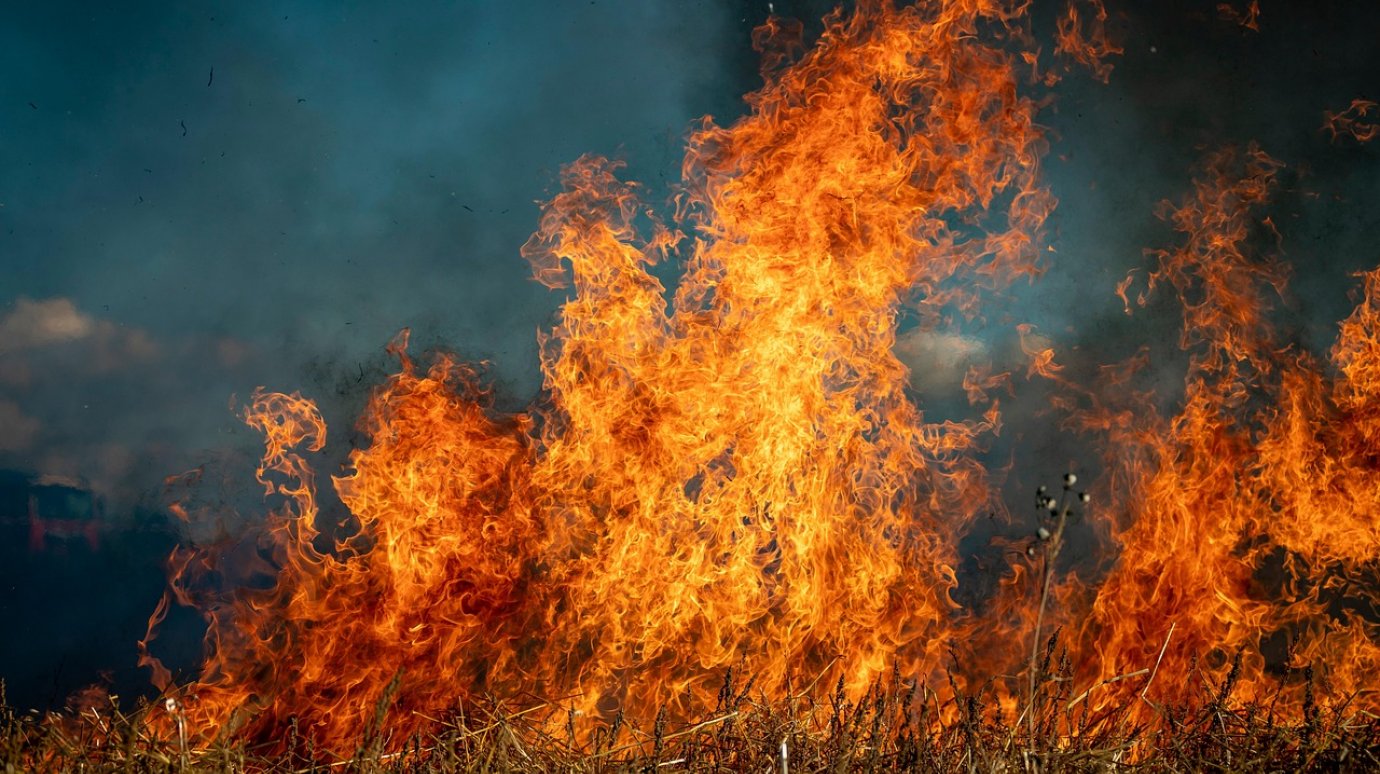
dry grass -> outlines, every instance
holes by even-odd
[[[576,735],[573,719],[560,734],[549,733],[554,709],[546,704],[511,712],[495,702],[466,704],[436,718],[434,733],[401,741],[386,734],[391,695],[379,702],[376,722],[350,757],[324,755],[295,727],[261,745],[242,741],[192,751],[177,741],[149,737],[141,721],[150,704],[125,715],[109,699],[101,706],[43,716],[0,707],[0,766],[4,771],[179,772],[281,771],[285,772],[672,771],[842,772],[847,771],[1012,772],[1213,771],[1217,772],[1380,771],[1380,723],[1373,717],[1348,711],[1345,704],[1324,707],[1310,701],[1301,719],[1281,721],[1266,704],[1243,705],[1233,701],[1234,677],[1216,686],[1205,684],[1201,702],[1192,707],[1157,707],[1157,723],[1134,722],[1130,708],[1146,701],[1133,691],[1125,707],[1093,708],[1083,695],[1073,695],[1067,667],[1051,640],[1043,650],[1034,700],[1016,717],[1002,716],[990,688],[940,703],[934,691],[896,676],[877,684],[861,701],[849,702],[837,688],[772,703],[729,674],[714,710],[698,722],[676,727],[659,718],[651,728],[635,728],[617,716],[588,734]],[[1149,675],[1142,671],[1125,679],[1147,682]]]

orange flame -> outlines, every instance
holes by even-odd
[[[1027,377],[1037,375],[1049,379],[1055,379],[1062,366],[1054,362],[1055,352],[1047,338],[1035,333],[1035,326],[1027,323],[1023,323],[1016,326],[1022,351],[1030,360]]]
[[[1181,676],[1157,681],[1150,694],[1158,701],[1184,704],[1203,697],[1203,684],[1181,678],[1196,665],[1219,682],[1235,667],[1245,699],[1269,697],[1294,667],[1322,665],[1327,686],[1341,696],[1360,692],[1359,704],[1374,706],[1373,670],[1380,661],[1376,623],[1364,619],[1353,601],[1367,598],[1379,544],[1370,489],[1380,482],[1370,458],[1366,373],[1376,353],[1376,275],[1367,277],[1365,303],[1345,325],[1333,359],[1342,373],[1330,389],[1322,366],[1282,343],[1268,322],[1269,298],[1283,291],[1284,267],[1252,248],[1258,241],[1273,245],[1278,236],[1268,218],[1257,215],[1274,187],[1280,164],[1255,148],[1242,153],[1225,151],[1210,158],[1192,196],[1161,213],[1186,239],[1177,249],[1153,251],[1149,286],[1170,285],[1184,304],[1182,345],[1191,357],[1184,406],[1167,422],[1134,410],[1108,426],[1114,458],[1108,493],[1116,519],[1109,526],[1120,552],[1117,565],[1097,589],[1088,615],[1082,619],[1077,648],[1087,670],[1104,680],[1155,664],[1159,674]],[[1150,687],[1127,682],[1126,690],[1146,691]]]
[[[1107,59],[1123,53],[1123,49],[1111,41],[1106,28],[1108,15],[1102,0],[1068,0],[1064,13],[1058,21],[1055,51],[1092,71],[1094,77],[1105,83],[1109,81],[1113,66]],[[1086,9],[1080,10],[1080,5],[1086,5]]]
[[[1219,18],[1225,21],[1237,24],[1243,28],[1256,32],[1260,31],[1259,23],[1260,9],[1258,0],[1251,0],[1244,11],[1228,3],[1220,3],[1217,7]]]
[[[369,439],[333,484],[362,532],[330,548],[315,527],[317,485],[304,453],[325,443],[325,427],[313,404],[297,396],[257,392],[244,418],[267,436],[260,480],[277,507],[259,552],[272,569],[268,586],[225,595],[196,594],[223,565],[224,556],[207,550],[179,563],[173,588],[208,618],[207,658],[198,681],[184,688],[179,716],[204,735],[242,721],[241,733],[263,737],[295,718],[326,747],[350,748],[391,683],[396,686],[395,733],[405,734],[465,697],[529,695],[597,717],[620,710],[645,720],[661,706],[680,716],[711,707],[726,670],[741,666],[769,696],[834,669],[853,696],[894,663],[921,675],[938,667],[953,616],[955,537],[989,499],[986,473],[972,455],[1001,419],[993,402],[972,421],[929,423],[906,395],[907,371],[893,353],[898,309],[907,302],[927,327],[976,312],[985,293],[1036,271],[1034,240],[1054,201],[1036,181],[1043,144],[1034,101],[1019,94],[1022,3],[985,0],[897,8],[864,2],[853,16],[831,15],[819,44],[791,66],[798,27],[771,21],[753,39],[768,55],[763,89],[748,97],[751,114],[725,129],[707,120],[690,136],[674,226],[661,225],[610,161],[584,157],[570,166],[524,253],[541,283],[574,289],[542,350],[545,400],[516,417],[496,414],[471,370],[447,356],[420,371],[396,342],[403,369],[374,393],[360,426]],[[648,268],[687,244],[686,271],[671,303]]]
[[[1349,137],[1364,144],[1380,136],[1380,111],[1377,111],[1377,102],[1357,98],[1345,110],[1338,112],[1324,111],[1324,129],[1328,131],[1333,142],[1342,137]]]

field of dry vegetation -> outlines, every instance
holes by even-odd
[[[550,734],[553,706],[539,703],[517,711],[497,702],[459,706],[436,720],[434,732],[398,740],[381,733],[391,713],[404,712],[387,693],[375,708],[375,721],[351,757],[324,755],[295,724],[285,738],[217,743],[202,750],[148,733],[144,718],[158,704],[143,702],[133,712],[121,713],[112,697],[102,696],[83,708],[45,715],[0,708],[0,760],[6,772],[235,772],[706,771],[841,772],[850,771],[993,772],[1235,772],[1374,771],[1380,769],[1380,719],[1346,705],[1307,701],[1303,718],[1282,718],[1270,702],[1240,703],[1233,698],[1235,671],[1215,686],[1200,672],[1171,678],[1201,683],[1200,700],[1188,706],[1158,706],[1139,693],[1131,704],[1095,711],[1082,693],[1074,696],[1073,681],[1060,654],[1052,647],[1045,650],[1037,694],[1017,716],[1002,711],[991,687],[970,695],[948,685],[959,699],[939,704],[936,693],[895,674],[854,704],[840,690],[812,689],[785,701],[770,701],[730,673],[714,711],[698,722],[674,726],[660,718],[651,728],[637,728],[617,716],[586,734],[576,732],[572,716],[563,734]],[[1148,683],[1146,674],[1126,678]]]

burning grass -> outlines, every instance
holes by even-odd
[[[1108,708],[1088,700],[1100,685],[1075,693],[1070,663],[1052,636],[1039,658],[1036,694],[1018,715],[1000,710],[1003,702],[990,683],[967,693],[951,682],[944,694],[894,673],[874,683],[858,701],[850,701],[840,680],[831,691],[815,682],[786,699],[772,700],[755,687],[755,681],[727,675],[713,711],[693,723],[671,724],[663,711],[650,727],[639,727],[620,714],[578,733],[573,712],[542,701],[519,709],[495,700],[463,703],[427,721],[430,729],[400,740],[387,735],[391,717],[408,711],[395,703],[397,680],[372,709],[372,721],[349,755],[324,754],[309,734],[291,722],[284,737],[260,745],[223,739],[195,750],[177,739],[149,735],[147,717],[160,703],[143,703],[131,713],[121,713],[113,696],[85,702],[86,706],[44,716],[0,707],[0,763],[7,771],[159,772],[264,771],[300,772],[635,771],[930,771],[934,772],[1171,771],[1373,771],[1380,767],[1380,718],[1342,703],[1321,704],[1310,699],[1301,718],[1279,714],[1276,700],[1238,702],[1235,668],[1220,683],[1198,668],[1174,676],[1143,669],[1117,678],[1138,689],[1127,702]],[[1155,681],[1174,680],[1194,687],[1190,704],[1161,705],[1150,699]],[[563,732],[552,733],[552,717],[567,716]],[[1290,676],[1312,686],[1312,673]],[[1152,709],[1154,721],[1145,722],[1145,707]]]

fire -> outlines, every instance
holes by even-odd
[[[1374,514],[1376,484],[1371,363],[1380,353],[1376,322],[1380,273],[1365,277],[1365,301],[1343,327],[1332,359],[1337,375],[1284,342],[1268,321],[1272,298],[1283,294],[1287,271],[1257,244],[1275,245],[1279,235],[1260,211],[1277,185],[1280,163],[1256,148],[1214,154],[1190,195],[1160,213],[1184,238],[1177,248],[1153,251],[1147,291],[1166,285],[1176,293],[1183,307],[1182,347],[1191,355],[1182,407],[1168,419],[1130,408],[1106,422],[1110,470],[1108,525],[1120,557],[1080,621],[1076,648],[1089,673],[1105,680],[1155,663],[1161,675],[1187,675],[1202,669],[1217,688],[1231,672],[1245,699],[1269,697],[1282,687],[1299,697],[1302,668],[1315,667],[1329,692],[1375,706],[1373,675],[1380,664],[1379,629],[1363,612],[1375,584],[1375,558],[1380,548]],[[1162,702],[1185,704],[1204,698],[1203,684],[1173,678],[1145,687],[1127,685]]]
[[[1239,9],[1228,3],[1220,3],[1217,7],[1218,14],[1220,19],[1236,24],[1245,29],[1255,32],[1260,32],[1259,20],[1260,12],[1258,0],[1251,0],[1244,10]]]
[[[1019,672],[1035,638],[1061,623],[1081,677],[1094,683],[1155,665],[1160,681],[1117,683],[1159,702],[1188,700],[1198,688],[1183,678],[1197,657],[1218,678],[1241,652],[1240,680],[1259,696],[1283,667],[1325,663],[1323,679],[1340,693],[1362,691],[1377,662],[1374,625],[1347,599],[1373,580],[1377,549],[1375,447],[1380,273],[1366,276],[1366,301],[1343,326],[1331,369],[1290,348],[1269,326],[1269,296],[1284,291],[1285,269],[1253,248],[1277,235],[1262,214],[1281,165],[1258,149],[1213,156],[1190,196],[1162,212],[1185,241],[1153,254],[1144,292],[1129,295],[1138,275],[1117,287],[1129,313],[1161,287],[1181,299],[1189,381],[1179,411],[1165,418],[1129,388],[1134,364],[1104,369],[1104,384],[1083,391],[1065,379],[1052,342],[1027,325],[1014,326],[1033,375],[1054,381],[1074,424],[1101,439],[1108,467],[1089,517],[1107,532],[1120,558],[1104,579],[1064,581],[1033,609],[1030,586],[1055,575],[1016,558],[997,602],[980,613],[954,603],[959,540],[976,516],[1001,507],[980,452],[1002,423],[997,388],[1011,389],[1012,376],[979,366],[964,381],[974,415],[965,421],[929,421],[908,392],[908,371],[893,352],[903,312],[939,332],[981,315],[1009,282],[1039,275],[1039,233],[1055,202],[1039,177],[1044,144],[1028,82],[1041,83],[1022,1],[956,0],[898,8],[880,1],[829,16],[818,44],[802,54],[799,25],[772,18],[755,33],[765,80],[745,117],[724,128],[706,118],[691,134],[672,216],[663,220],[613,162],[588,156],[571,163],[524,252],[538,281],[569,293],[556,326],[542,337],[543,395],[523,413],[499,413],[476,371],[449,354],[414,362],[404,332],[390,347],[401,368],[373,393],[358,427],[365,439],[330,485],[359,528],[320,531],[319,481],[308,455],[325,447],[328,431],[316,406],[303,396],[257,391],[242,414],[266,439],[258,479],[273,506],[255,552],[196,546],[174,553],[171,591],[152,619],[143,657],[171,697],[165,722],[203,742],[222,734],[269,739],[296,723],[325,750],[349,751],[387,715],[387,733],[400,742],[461,701],[491,696],[529,705],[551,721],[692,716],[711,709],[730,669],[751,678],[754,691],[778,699],[825,678],[856,698],[890,669],[923,681],[942,676],[951,648],[980,676]],[[172,601],[197,608],[207,620],[206,658],[196,679],[179,687],[146,646]],[[1059,28],[1059,50],[1107,78],[1106,12],[1095,2],[1090,16],[1071,5]],[[684,264],[671,298],[650,268],[670,259]],[[1287,654],[1266,656],[1278,636],[1293,643]],[[1004,685],[1014,703],[1023,685]]]
[[[1361,143],[1365,143],[1380,137],[1380,111],[1374,101],[1359,98],[1352,101],[1346,109],[1338,112],[1324,111],[1324,128],[1335,143],[1341,137],[1348,136]]]
[[[1055,52],[1091,70],[1095,77],[1105,83],[1109,80],[1113,66],[1107,59],[1123,53],[1123,49],[1111,40],[1106,28],[1108,15],[1102,0],[1068,0],[1063,14],[1058,21]],[[1081,4],[1088,6],[1080,11]]]
[[[258,393],[243,413],[267,438],[260,480],[277,501],[265,539],[271,584],[222,596],[202,593],[227,560],[213,550],[178,556],[174,593],[199,607],[209,622],[207,662],[179,705],[190,727],[206,735],[243,721],[242,734],[264,736],[295,718],[324,745],[345,748],[367,728],[379,699],[397,678],[392,731],[403,736],[458,700],[488,694],[549,702],[557,718],[569,707],[586,717],[684,715],[710,708],[729,668],[751,676],[757,688],[774,697],[826,674],[854,696],[897,663],[909,674],[937,668],[954,618],[955,537],[989,500],[987,477],[972,455],[1000,419],[995,402],[968,422],[930,423],[905,393],[908,372],[892,352],[903,304],[933,328],[974,315],[989,291],[1037,273],[1035,239],[1054,201],[1037,180],[1043,143],[1034,100],[1021,94],[1022,4],[957,2],[906,8],[867,2],[852,16],[832,15],[819,45],[789,67],[778,61],[799,47],[799,27],[771,21],[754,38],[771,65],[746,117],[725,128],[706,120],[691,134],[673,223],[660,223],[610,161],[586,157],[570,165],[525,252],[539,281],[572,293],[543,345],[544,398],[522,415],[499,416],[471,370],[447,356],[422,369],[396,344],[403,368],[374,394],[360,426],[369,439],[333,484],[362,531],[332,548],[315,529],[317,483],[302,451],[320,448],[327,432],[314,405],[295,395]],[[648,268],[683,250],[684,274],[672,300]]]

